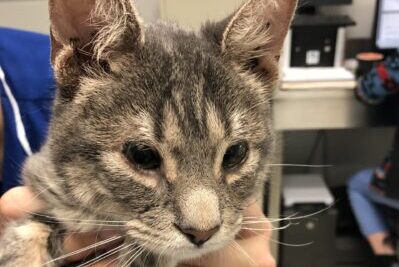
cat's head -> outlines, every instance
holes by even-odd
[[[127,0],[50,0],[52,47],[52,60],[58,85],[58,92],[49,139],[50,153],[59,178],[57,183],[63,190],[63,199],[78,209],[84,209],[100,218],[109,218],[127,221],[128,233],[138,242],[155,252],[171,254],[177,251],[189,257],[217,248],[232,240],[240,229],[243,209],[252,200],[266,177],[267,163],[273,148],[271,94],[278,77],[278,57],[296,5],[296,0],[250,0],[227,19],[218,23],[207,23],[200,32],[195,34],[167,24],[144,26],[131,2]]]

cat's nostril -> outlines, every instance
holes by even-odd
[[[220,225],[217,226],[209,230],[198,230],[190,228],[186,228],[178,226],[177,227],[194,245],[201,246],[209,240],[213,236],[219,231],[220,227]]]

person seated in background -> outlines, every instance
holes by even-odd
[[[394,199],[387,195],[387,190],[386,181],[389,176],[396,176],[399,172],[399,130],[397,130],[393,146],[389,154],[381,165],[375,169],[369,169],[363,170],[357,173],[349,179],[348,187],[348,191],[350,202],[361,231],[369,243],[373,251],[376,256],[372,266],[375,267],[394,266],[397,259],[395,248],[395,244],[389,242],[390,230],[387,221],[387,217],[380,206],[384,206],[399,211],[399,199]],[[357,91],[357,97],[366,103],[375,105],[383,103],[386,99],[399,93],[399,56],[392,56],[376,66],[368,73],[360,79]],[[399,177],[393,177],[393,179],[399,179]]]

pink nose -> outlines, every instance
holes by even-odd
[[[219,225],[211,229],[203,231],[204,230],[197,230],[189,228],[182,228],[178,226],[177,227],[190,241],[192,243],[197,246],[201,246],[209,240],[213,236],[219,231],[220,227],[220,225]]]

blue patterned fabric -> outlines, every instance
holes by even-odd
[[[378,65],[374,68],[366,75],[359,80],[359,84],[357,92],[359,97],[365,102],[369,104],[378,104],[383,102],[389,95],[396,94],[399,90],[399,56],[392,56],[387,58],[384,62]]]
[[[16,102],[29,145],[32,152],[38,151],[45,139],[49,122],[55,86],[50,61],[50,44],[49,37],[46,35],[4,28],[0,28],[0,66],[5,76],[5,80],[0,83],[1,102],[3,112],[5,129],[4,166],[2,175],[3,179],[2,184],[1,191],[4,192],[21,183],[20,174],[21,167],[28,154],[27,150],[21,143],[17,123],[18,117],[14,109],[12,97]],[[7,93],[5,86],[9,87],[9,92]]]

